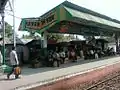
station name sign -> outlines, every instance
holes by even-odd
[[[53,13],[47,14],[46,16],[41,19],[41,18],[37,20],[33,19],[26,20],[26,28],[35,29],[36,30],[37,29],[41,29],[48,25],[49,24],[55,21],[56,19],[57,21],[57,16],[55,12]]]

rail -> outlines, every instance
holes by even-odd
[[[96,88],[100,85],[102,85],[107,82],[119,76],[120,76],[120,71],[119,74],[118,74],[107,79],[101,81],[91,86],[84,90],[90,90],[94,88]],[[108,86],[107,85],[107,87],[108,87]]]

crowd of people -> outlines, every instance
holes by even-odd
[[[84,59],[84,60],[91,59],[96,59],[107,56],[112,56],[116,54],[115,50],[113,49],[115,48],[109,48],[108,46],[108,48],[104,50],[98,49],[93,49],[91,48],[86,50],[75,48],[68,49],[67,51],[66,51],[62,49],[53,51],[54,50],[49,50],[48,52],[49,66],[55,66],[59,67],[61,65],[59,64],[64,64],[65,63],[65,59],[68,58],[69,61],[73,62],[77,62],[78,57]]]
[[[50,50],[49,53],[48,57],[49,61],[49,65],[52,66],[54,66],[55,62],[57,65],[58,68],[60,65],[60,64],[64,64],[65,62],[66,55],[64,51],[62,50],[59,51],[61,52]]]

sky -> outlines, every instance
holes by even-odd
[[[34,17],[38,17],[50,10],[61,3],[65,1],[65,0],[14,0],[15,2],[15,17],[16,15],[15,22],[15,27],[17,32],[20,33],[17,35],[21,36],[22,34],[21,32],[17,31],[18,28],[21,20],[21,18]],[[68,1],[78,5],[94,11],[105,15],[110,17],[114,19],[116,19],[120,21],[120,0],[67,0]],[[11,25],[13,25],[13,17],[9,14],[12,14],[12,12],[8,11],[10,9],[7,3],[5,13],[6,18],[5,16],[5,21],[6,21]]]

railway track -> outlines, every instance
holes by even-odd
[[[85,89],[86,90],[120,90],[120,72],[118,73],[117,74],[106,79],[92,85]]]

